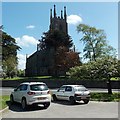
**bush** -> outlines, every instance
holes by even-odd
[[[111,78],[112,77],[118,76],[119,72],[118,70],[119,66],[117,59],[109,58],[105,58],[103,59],[99,59],[99,60],[86,63],[85,63],[80,66],[74,67],[69,70],[67,74],[71,77],[70,78],[89,80],[107,80]]]
[[[17,76],[20,77],[24,77],[25,75],[25,70],[21,70],[21,69],[17,71]]]

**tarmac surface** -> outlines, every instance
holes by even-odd
[[[56,102],[52,102],[49,108],[45,109],[42,106],[34,107],[29,108],[27,111],[23,111],[20,104],[9,105],[9,103],[8,102],[9,108],[9,110],[4,114],[3,114],[2,118],[118,118],[118,102],[97,102],[91,101],[87,104],[81,103],[83,102],[78,103],[75,105],[70,105],[69,102],[65,101],[60,101]]]

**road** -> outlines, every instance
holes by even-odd
[[[12,88],[8,87],[2,87],[4,88],[0,87],[0,94],[5,95],[10,95],[10,93],[15,89],[11,87]],[[107,89],[93,88],[87,88],[91,91],[89,92],[107,92]],[[116,89],[113,89],[113,92],[118,92],[120,90]],[[56,91],[58,89],[51,89],[51,91]]]
[[[40,106],[35,108],[29,108],[29,110],[27,111],[23,111],[20,104],[16,104],[11,106],[9,106],[9,110],[5,113],[3,114],[2,118],[118,118],[118,103],[116,102],[95,102],[91,101],[87,104],[85,104],[81,102],[75,105],[70,105],[69,102],[65,101],[59,101],[55,103],[52,102],[49,108],[45,109],[44,109],[41,107]]]

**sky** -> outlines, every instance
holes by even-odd
[[[73,40],[73,42],[76,47],[76,51],[81,52],[80,57],[82,57],[83,51],[83,47],[84,47],[83,43],[78,40],[83,36],[76,31],[76,26],[79,24],[85,24],[89,25],[98,29],[102,29],[105,31],[107,38],[107,43],[112,46],[117,50],[118,50],[118,3],[116,2],[3,2],[2,5],[2,23],[4,27],[4,31],[16,39],[16,42],[21,48],[17,55],[19,60],[18,69],[25,69],[26,59],[26,55],[28,56],[34,53],[37,49],[37,45],[38,41],[41,37],[43,34],[43,32],[47,32],[49,30],[50,20],[50,9],[54,9],[54,3],[56,6],[56,10],[57,16],[60,16],[60,11],[63,10],[66,5],[67,13],[68,33],[71,37]]]

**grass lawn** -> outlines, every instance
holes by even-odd
[[[2,79],[4,78],[0,78],[0,80],[22,80],[35,79],[39,79],[37,80],[41,79],[43,80],[46,79],[55,80],[59,79],[62,80],[66,79],[69,80],[69,77],[67,75],[66,77],[64,76],[55,77],[51,76],[36,76],[34,77],[20,77],[8,78]],[[120,81],[120,77],[113,77],[109,80],[114,81]]]
[[[92,92],[91,94],[90,101],[95,101],[108,102],[120,102],[120,93],[115,93],[111,94],[100,92]],[[52,96],[52,93],[51,94]]]
[[[6,96],[0,96],[0,110],[5,109],[3,108],[7,107],[6,101],[7,101],[11,100],[9,99],[9,95],[4,95]]]
[[[67,79],[69,79],[67,77],[63,76],[56,77],[50,76],[37,76],[35,77],[18,77],[10,78],[6,78],[4,79],[0,78],[0,80],[23,80],[34,79],[38,80],[36,79],[40,80],[39,79],[45,80],[44,79],[56,80],[59,79],[64,79],[62,80]]]
[[[115,81],[113,80],[120,81],[120,77],[112,77],[111,80],[112,80]]]
[[[26,77],[16,77],[12,78],[4,78],[6,79],[1,78],[0,80],[20,80],[28,78]]]
[[[115,102],[120,102],[120,93],[115,93],[111,94],[105,93],[93,93],[95,92],[91,93],[91,101],[101,101],[108,102],[106,101],[110,102],[112,101]]]

